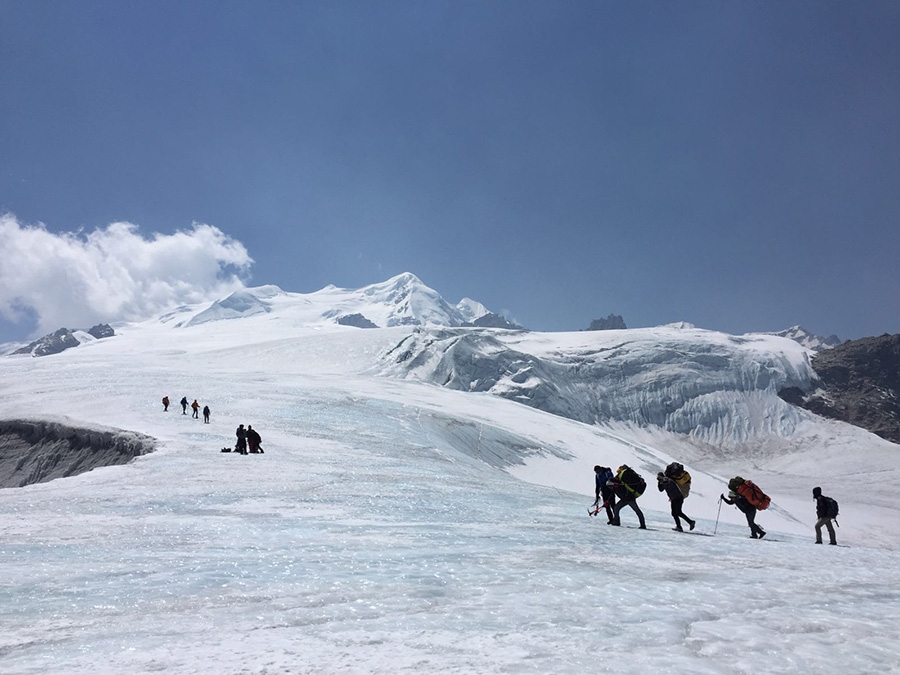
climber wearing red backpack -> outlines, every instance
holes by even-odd
[[[757,511],[766,509],[770,502],[770,498],[762,492],[760,488],[750,481],[739,476],[729,480],[729,497],[720,494],[721,500],[730,505],[734,505],[745,514],[751,533],[751,538],[762,538],[767,534],[755,521]]]

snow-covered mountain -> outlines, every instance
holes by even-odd
[[[456,306],[457,310],[465,323],[472,323],[491,312],[482,304],[474,300],[467,298],[463,298]]]
[[[316,292],[307,294],[286,292],[274,285],[240,289],[199,309],[195,306],[181,306],[161,316],[158,320],[176,327],[195,326],[206,323],[272,313],[277,319],[290,321],[303,326],[339,324],[356,327],[431,326],[463,326],[479,322],[496,327],[516,327],[490,312],[483,304],[466,297],[453,307],[438,294],[411,273],[403,273],[383,282],[357,289],[342,289],[331,285]],[[109,326],[97,326],[89,331],[72,331],[63,328],[11,353],[46,356],[113,333]],[[111,331],[101,335],[94,332],[105,327]]]
[[[341,317],[354,316],[359,324],[364,320],[378,327],[409,326],[459,326],[475,320],[490,312],[482,304],[466,298],[456,306],[451,306],[434,290],[427,286],[412,273],[403,273],[383,282],[356,289],[345,289],[329,286],[311,294],[288,293],[272,285],[239,290],[189,318],[184,315],[177,325],[192,325],[225,319],[241,318],[275,311],[278,316],[306,325],[340,323]]]
[[[468,317],[405,275],[358,291],[331,288],[300,295],[265,286],[202,305],[181,307],[153,320],[116,326],[116,336],[42,358],[0,358],[0,456],[0,476],[10,485],[69,476],[0,490],[0,545],[0,650],[5,674],[296,672],[569,673],[598,668],[617,672],[774,673],[889,672],[900,660],[895,588],[900,581],[900,520],[895,496],[900,485],[897,446],[850,425],[795,408],[777,396],[782,387],[807,385],[813,376],[808,350],[785,337],[733,336],[682,326],[549,334],[462,326]],[[594,497],[592,465],[631,465],[651,483],[639,502],[652,529],[640,532],[627,509],[620,529],[585,514]],[[774,501],[757,519],[769,534],[763,542],[748,539],[743,515],[718,501],[729,477],[738,473],[759,483]],[[671,460],[682,461],[694,477],[685,511],[699,522],[694,535],[672,533],[668,502],[651,479]],[[841,503],[839,547],[812,545],[815,485]],[[253,425],[263,436],[264,455],[228,454],[238,423]],[[213,409],[209,425],[174,405],[183,395]],[[356,313],[380,328],[361,330],[336,320]],[[121,458],[123,452],[138,456],[127,464],[78,471]],[[79,467],[78,447],[94,460]],[[164,394],[174,402],[167,413],[159,402]]]
[[[607,332],[589,331],[570,334],[535,334],[519,331],[472,330],[471,319],[491,314],[482,304],[466,299],[454,307],[410,273],[356,290],[328,287],[312,294],[292,294],[273,286],[241,290],[201,310],[181,308],[179,315],[168,315],[162,320],[180,328],[239,318],[266,317],[266,323],[283,322],[302,328],[337,323],[380,327],[411,326],[417,329],[381,358],[381,372],[394,377],[412,378],[459,390],[494,394],[587,424],[621,422],[655,426],[723,447],[738,447],[766,436],[786,437],[810,415],[778,397],[779,390],[794,387],[807,391],[815,378],[806,350],[795,339],[760,335],[735,336],[697,329],[685,323],[664,327]]]
[[[835,335],[831,335],[827,337],[821,337],[810,332],[799,325],[797,325],[782,331],[766,334],[789,338],[809,349],[815,351],[820,351],[834,347],[841,344],[841,340]]]

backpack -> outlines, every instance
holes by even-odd
[[[666,466],[665,475],[674,481],[678,487],[683,497],[688,498],[691,484],[691,474],[685,470],[682,464],[674,462]]]
[[[742,497],[752,506],[759,510],[765,510],[771,502],[770,497],[765,494],[759,487],[749,480],[744,480],[744,482],[736,486],[736,493]],[[730,481],[729,487],[732,485]]]
[[[626,465],[622,465],[617,476],[618,481],[624,488],[623,494],[618,495],[621,497],[640,497],[646,489],[646,483],[644,479],[632,469]]]
[[[831,518],[837,518],[839,511],[839,507],[838,502],[834,499],[830,497],[823,496],[822,499],[824,500],[826,507],[826,517]]]

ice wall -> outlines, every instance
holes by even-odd
[[[59,420],[0,420],[0,488],[21,487],[32,484],[75,475],[100,467],[125,464],[135,457],[154,451],[154,443],[152,438],[135,433],[103,428],[80,428]]]
[[[509,333],[452,329],[433,329],[415,331],[386,355],[390,375],[426,380],[453,389],[492,393],[554,414],[590,424],[617,421],[656,426],[719,445],[742,443],[764,435],[789,436],[809,414],[781,400],[776,393],[784,387],[797,386],[807,391],[816,376],[805,355],[795,343],[778,338],[760,339],[730,336],[700,330],[614,331],[618,335],[599,338],[595,345],[588,336],[565,347],[561,340],[551,349],[541,348],[538,340]]]

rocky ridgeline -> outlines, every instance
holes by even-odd
[[[55,332],[47,335],[13,352],[14,355],[30,354],[37,357],[59,353],[70,348],[79,346],[81,343],[75,335],[73,329],[61,328]],[[99,324],[84,332],[97,339],[107,338],[115,335],[115,331],[107,324]]]
[[[622,316],[621,315],[609,314],[606,318],[592,320],[589,326],[586,330],[590,331],[605,330],[625,330],[627,327]]]
[[[812,360],[812,365],[819,379],[809,391],[792,388],[782,390],[779,395],[785,400],[822,416],[847,422],[864,428],[894,443],[900,443],[900,335],[884,335],[849,341],[818,353]]]

